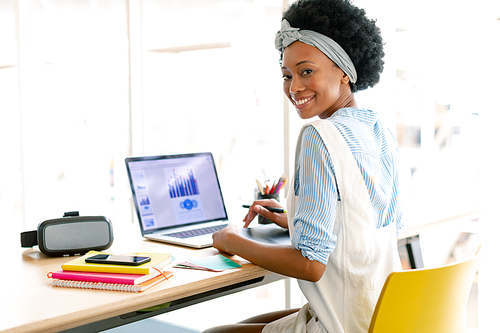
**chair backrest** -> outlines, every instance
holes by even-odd
[[[467,328],[466,315],[467,300],[472,286],[479,263],[481,246],[480,245],[474,257],[466,261],[432,269],[419,269],[394,272],[389,275],[382,290],[372,317],[368,333],[408,333],[412,332],[433,333],[452,333],[465,332]]]

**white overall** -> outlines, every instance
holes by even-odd
[[[367,332],[375,305],[386,278],[390,272],[402,269],[397,249],[396,222],[377,230],[374,218],[374,212],[365,183],[350,149],[338,129],[328,120],[317,120],[303,127],[299,136],[296,150],[294,175],[289,184],[287,207],[290,233],[293,233],[293,221],[297,200],[293,187],[297,171],[303,131],[308,126],[314,126],[322,138],[330,154],[334,167],[341,200],[337,202],[337,207],[334,232],[337,236],[337,246],[330,255],[323,277],[316,283],[298,280],[299,286],[309,302],[299,312],[268,324],[262,332],[309,332],[350,333]]]

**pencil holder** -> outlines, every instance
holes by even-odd
[[[279,193],[269,194],[264,194],[258,193],[257,195],[257,199],[274,199],[278,201],[279,201]],[[261,215],[258,215],[258,223],[261,224],[267,224],[274,223]]]

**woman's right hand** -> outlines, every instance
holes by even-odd
[[[254,218],[258,215],[260,215],[264,217],[278,225],[284,228],[288,228],[288,222],[287,213],[275,213],[268,210],[263,206],[273,207],[280,208],[285,208],[280,205],[278,201],[274,199],[263,199],[254,201],[250,207],[248,213],[243,220],[245,223],[244,227],[247,228]]]

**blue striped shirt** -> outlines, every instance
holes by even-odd
[[[294,219],[294,230],[292,241],[294,247],[301,250],[303,255],[311,260],[316,260],[326,265],[330,254],[336,247],[336,236],[333,231],[333,227],[336,214],[336,202],[340,200],[335,177],[334,167],[327,149],[322,139],[314,127],[310,126],[304,130],[299,161],[299,170],[296,176],[294,186],[295,194],[299,197]],[[403,226],[400,199],[398,191],[397,148],[396,140],[390,131],[382,125],[376,112],[354,108],[344,108],[336,111],[329,119],[338,129],[347,143],[358,165],[368,190],[373,209],[377,228],[387,225],[394,221],[399,232]]]

